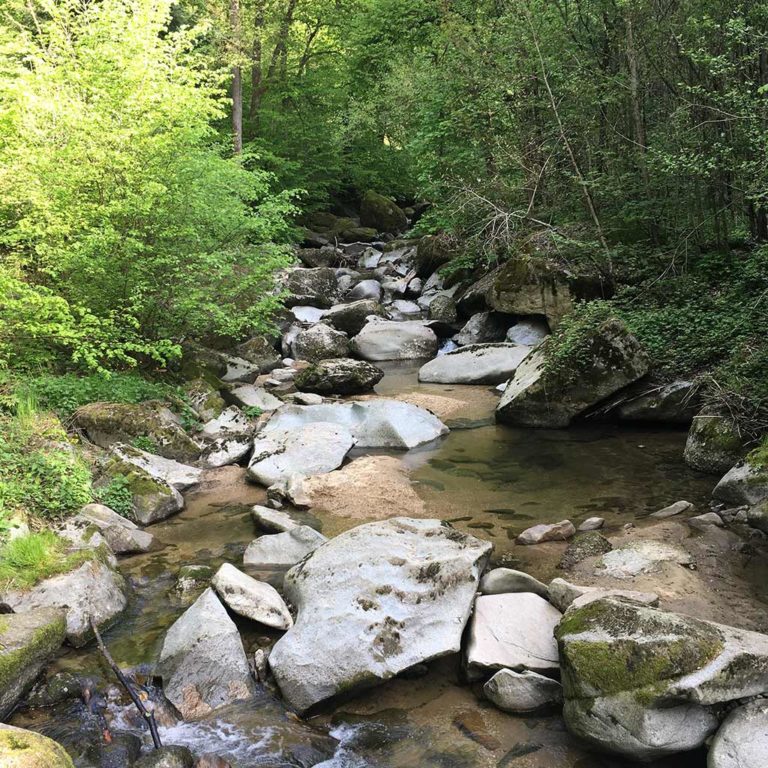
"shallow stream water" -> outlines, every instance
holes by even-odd
[[[401,456],[429,515],[452,521],[455,526],[494,542],[494,561],[523,567],[541,578],[552,578],[559,548],[514,546],[514,536],[529,525],[568,518],[576,523],[595,514],[606,518],[609,533],[681,497],[703,506],[711,493],[712,479],[692,473],[682,462],[684,432],[620,428],[610,425],[583,426],[566,431],[519,430],[495,425],[491,415],[499,394],[483,387],[419,385],[412,365],[391,365],[376,391],[383,395],[439,396],[460,402],[450,419],[451,433],[436,443]],[[160,730],[165,743],[187,744],[193,751],[218,753],[241,768],[253,766],[322,766],[326,768],[432,768],[626,768],[628,762],[592,755],[570,738],[560,717],[514,718],[483,702],[478,689],[463,683],[458,656],[431,663],[429,673],[419,679],[396,679],[305,722],[285,711],[278,698],[263,690],[254,701],[221,710],[209,721],[176,725]],[[247,483],[242,468],[230,467],[213,473],[202,489],[188,496],[184,512],[151,528],[162,549],[122,560],[121,569],[135,587],[129,612],[104,637],[116,660],[123,668],[141,666],[150,673],[166,630],[188,604],[173,592],[177,571],[184,564],[205,564],[216,568],[225,560],[240,566],[244,549],[255,535],[249,505],[265,501],[265,490]],[[17,713],[13,724],[40,730],[73,747],[84,740],[99,739],[95,724],[78,701],[53,710]],[[90,647],[81,651],[69,650],[56,661],[56,670],[71,670],[112,682],[97,653]],[[247,652],[270,644],[278,635],[239,620]],[[119,699],[107,705],[116,730],[137,728],[132,710]],[[700,754],[659,762],[656,766],[703,768],[706,759]],[[254,574],[279,585],[281,573]],[[320,520],[330,529],[339,521]]]

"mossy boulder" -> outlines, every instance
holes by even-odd
[[[293,356],[297,359],[311,362],[315,362],[326,359],[347,357],[349,353],[349,339],[346,334],[321,322],[298,333],[291,346]]]
[[[353,227],[343,230],[339,235],[339,239],[345,242],[355,242],[372,243],[378,239],[378,232],[376,228],[370,227]]]
[[[496,419],[501,422],[533,427],[564,428],[575,418],[648,373],[650,360],[638,341],[620,320],[610,317],[591,332],[582,354],[567,367],[555,366],[547,354],[552,339],[545,340],[518,368],[506,389],[496,410]]]
[[[361,299],[350,303],[336,305],[330,309],[324,317],[323,322],[342,332],[346,333],[351,337],[357,335],[367,323],[370,316],[384,317],[384,309],[378,301],[371,299]]]
[[[726,414],[708,408],[701,411],[693,420],[688,435],[684,452],[684,461],[691,467],[699,471],[714,474],[721,474],[727,471],[743,458],[746,452],[743,440],[737,426]]]
[[[237,347],[237,352],[238,356],[258,366],[259,372],[262,374],[267,373],[280,366],[282,358],[269,338],[263,335],[258,335],[249,339]]]
[[[755,516],[755,520],[762,520],[768,503],[768,467],[749,458],[730,469],[718,483],[713,492],[713,497],[718,501],[734,506],[747,505],[753,506],[759,511]],[[762,524],[755,526],[761,529],[768,529],[768,525]]]
[[[31,687],[37,677],[65,640],[66,632],[66,618],[64,610],[59,608],[47,608],[31,612],[0,615],[0,718],[7,718],[21,698]]]
[[[404,231],[408,225],[408,221],[404,212],[390,199],[373,191],[367,191],[361,201],[360,216],[361,224],[365,227],[369,227],[379,232],[397,234]]]
[[[170,484],[151,474],[145,469],[125,459],[113,451],[96,483],[97,490],[120,486],[120,491],[130,497],[131,511],[127,516],[135,522],[145,526],[168,517],[182,510],[185,504],[180,492],[174,488]]]
[[[613,548],[609,540],[596,531],[592,531],[578,534],[568,547],[562,557],[557,567],[566,570],[572,569],[576,565],[587,558],[601,555],[611,551]]]
[[[181,461],[191,461],[196,459],[201,451],[200,446],[191,439],[181,426],[178,419],[163,403],[156,400],[137,404],[101,402],[93,403],[81,407],[74,414],[74,425],[84,431],[92,442],[103,448],[109,448],[118,443],[131,443],[137,438],[146,438],[154,444],[156,453],[164,457]]]
[[[304,369],[297,374],[294,380],[295,385],[299,390],[321,394],[351,395],[370,391],[383,378],[384,374],[382,370],[368,362],[347,358],[322,360]]]
[[[328,308],[337,302],[338,294],[338,284],[335,271],[327,267],[320,267],[316,268],[296,268],[290,271],[286,278],[286,288],[289,294],[285,299],[286,306],[310,306],[322,308]]]
[[[414,262],[418,275],[423,278],[427,278],[453,259],[460,253],[456,240],[445,234],[425,236],[418,242]]]
[[[768,680],[768,636],[655,609],[615,597],[605,597],[568,611],[554,632],[559,646],[565,701],[564,715],[570,731],[598,748],[635,759],[648,760],[694,749],[702,745],[719,724],[716,715],[719,705],[765,691]]]
[[[72,761],[64,748],[56,742],[40,734],[0,723],[0,764],[5,768],[74,768]]]
[[[225,402],[219,393],[219,389],[203,378],[197,378],[184,384],[184,391],[190,406],[195,412],[201,421],[205,422],[218,416],[225,409]]]

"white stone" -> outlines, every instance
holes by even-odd
[[[665,542],[649,540],[640,540],[616,549],[603,555],[598,569],[598,573],[618,579],[628,579],[643,573],[654,572],[662,562],[672,562],[687,566],[693,562],[690,554],[680,547]]]
[[[290,568],[327,541],[326,537],[309,526],[302,525],[285,532],[261,536],[250,543],[245,551],[243,561],[246,566],[265,569]]]
[[[426,358],[434,357],[438,347],[438,338],[432,329],[417,321],[397,322],[374,319],[366,324],[360,332],[351,341],[351,346],[354,352],[363,359],[372,361]]]
[[[514,374],[518,367],[531,351],[531,347],[502,343],[497,344],[478,344],[460,347],[455,350],[439,356],[423,365],[419,371],[419,380],[424,382],[448,384],[497,384],[507,381]]]
[[[233,612],[264,625],[278,629],[289,629],[294,623],[285,603],[276,590],[270,584],[256,580],[228,563],[223,563],[210,583],[220,598]]]
[[[258,408],[263,412],[276,410],[283,404],[281,400],[268,392],[262,387],[246,384],[237,387],[230,391],[230,395],[240,407],[253,407]]]
[[[248,418],[235,406],[230,406],[223,411],[220,415],[204,424],[200,432],[201,436],[209,440],[215,440],[219,438],[237,435],[249,434],[252,430],[252,426]]]
[[[259,527],[271,533],[282,533],[297,528],[300,524],[294,520],[290,514],[284,511],[258,505],[254,505],[251,510],[251,514],[254,521]]]
[[[562,703],[562,686],[555,680],[530,671],[517,672],[509,669],[502,669],[486,682],[483,689],[485,697],[501,710],[515,714],[531,714],[552,708]]]
[[[516,539],[517,543],[527,545],[532,545],[550,541],[564,541],[574,536],[576,532],[575,526],[568,520],[564,520],[554,524],[539,524],[531,527],[522,532]]]

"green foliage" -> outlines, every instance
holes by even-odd
[[[245,416],[249,418],[257,418],[262,415],[263,411],[260,407],[256,406],[247,406],[241,409]]]
[[[18,537],[8,542],[0,548],[0,584],[4,588],[23,588],[32,586],[39,581],[73,569],[93,556],[91,552],[83,550],[67,554],[66,542],[50,530]]]
[[[91,480],[89,468],[70,443],[59,421],[50,414],[41,413],[12,416],[0,416],[0,465],[3,469],[0,479],[0,509],[6,517],[16,512],[47,520],[59,518],[76,512],[92,499]]]
[[[107,484],[95,488],[94,492],[97,500],[114,511],[129,519],[133,519],[133,495],[130,489],[129,479],[122,475],[116,475],[110,478]]]
[[[158,445],[153,439],[145,435],[141,435],[133,439],[131,444],[136,448],[151,453],[157,453]]]
[[[212,126],[224,116],[223,73],[215,68],[200,44],[206,27],[169,29],[170,0],[110,0],[90,5],[40,0],[30,6],[39,24],[25,27],[29,20],[27,7],[0,21],[0,169],[0,294],[0,362],[11,366],[48,364],[65,354],[80,368],[116,369],[149,359],[164,362],[180,354],[176,341],[186,336],[213,333],[236,335],[264,327],[279,300],[272,290],[272,273],[285,262],[284,250],[273,243],[289,240],[292,193],[272,193],[270,176],[252,163],[248,169],[225,155]]]

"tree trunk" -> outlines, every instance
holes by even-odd
[[[237,155],[242,153],[243,143],[242,121],[243,117],[242,88],[242,78],[239,60],[240,54],[240,9],[239,0],[230,0],[230,23],[233,45],[234,63],[232,69],[232,119],[233,141],[233,151]]]
[[[249,109],[249,118],[252,122],[254,135],[259,135],[259,123],[261,103],[263,92],[263,82],[262,53],[263,47],[262,38],[264,23],[264,0],[258,0],[256,10],[254,24],[254,40],[252,49],[251,86]]]

